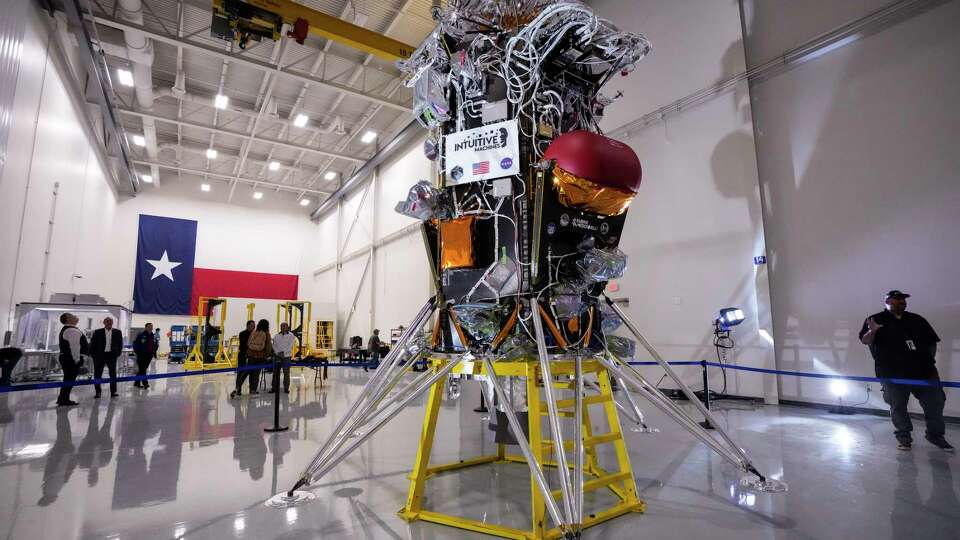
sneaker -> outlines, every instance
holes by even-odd
[[[900,450],[904,451],[908,451],[912,449],[912,441],[908,440],[898,440],[897,449]]]
[[[112,393],[110,397],[112,398],[110,399],[118,398],[119,396],[120,395],[116,393]]]
[[[927,439],[930,443],[947,452],[954,452],[954,447],[949,443],[946,440],[943,436],[933,437],[928,436]]]

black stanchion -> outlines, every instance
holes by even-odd
[[[708,382],[707,361],[703,359],[700,363],[702,368],[703,388],[704,395],[703,402],[708,411],[710,408],[710,392]],[[714,429],[707,418],[705,420],[699,423],[704,429]]]
[[[274,422],[272,427],[264,428],[264,432],[281,432],[286,431],[290,428],[287,426],[281,426],[279,423],[280,397],[280,384],[279,386],[280,364],[281,358],[277,355],[274,359],[273,378],[272,382],[274,389]]]

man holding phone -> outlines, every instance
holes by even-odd
[[[909,295],[899,290],[891,290],[885,296],[885,311],[872,315],[865,320],[859,335],[861,342],[868,346],[875,361],[877,377],[882,378],[924,380],[929,384],[905,384],[882,382],[883,399],[889,405],[899,450],[910,450],[912,446],[912,424],[908,411],[908,402],[911,394],[917,399],[923,409],[926,423],[926,440],[945,451],[951,452],[955,449],[944,439],[945,429],[943,413],[946,396],[940,382],[935,360],[939,337],[924,317],[906,310]]]

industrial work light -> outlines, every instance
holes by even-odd
[[[141,147],[145,146],[145,140],[143,136],[141,135],[133,135],[132,140],[133,144]]]
[[[209,159],[216,159],[218,155],[217,149],[209,148],[206,151],[206,157]]]
[[[719,312],[719,316],[716,321],[719,326],[723,329],[728,329],[741,323],[742,323],[745,317],[744,313],[741,309],[733,307],[721,309]]]
[[[336,173],[332,171],[325,172],[324,179],[329,181],[334,179],[335,178],[337,173]]]
[[[262,199],[263,195],[263,193],[259,191],[257,191],[253,193],[253,198],[257,200]]]
[[[152,183],[153,179],[151,175],[147,174],[141,176],[142,181],[146,183]]]
[[[201,190],[204,192],[208,192],[212,189],[211,188],[210,184],[206,183],[202,183],[201,186]]]
[[[300,128],[304,127],[307,123],[309,119],[309,116],[302,114],[297,114],[293,122],[294,126]]]
[[[307,206],[310,204],[310,200],[305,198],[303,200],[302,198],[299,204],[302,206]]]
[[[215,108],[220,109],[225,109],[227,106],[229,101],[229,97],[221,94],[217,94],[214,100],[214,104]]]
[[[275,171],[279,170],[280,166],[280,163],[276,161],[271,161],[268,166],[269,170],[271,171]]]
[[[377,137],[377,133],[371,130],[367,130],[361,138],[361,142],[368,144],[374,141]]]
[[[830,384],[830,390],[833,394],[839,398],[843,397],[847,394],[848,390],[848,386],[846,382],[838,379],[833,379]]]

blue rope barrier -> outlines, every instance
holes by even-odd
[[[743,371],[796,377],[835,380],[845,380],[859,382],[875,382],[919,386],[933,386],[953,388],[960,388],[960,382],[891,378],[883,378],[849,375],[842,375],[769,369],[718,363],[709,361],[675,361],[667,363],[672,366],[706,366]],[[143,381],[245,371],[264,370],[273,370],[274,363],[234,367],[147,375],[118,377],[111,382],[117,383],[135,381]],[[60,388],[67,385],[80,386],[99,384],[104,385],[111,383],[110,378],[81,380],[70,383],[56,382],[19,384],[0,388],[0,393],[7,393],[34,390]],[[363,368],[363,363],[351,364],[320,362],[297,362],[288,364],[292,367],[305,367],[309,368],[336,367]],[[656,366],[658,362],[648,361],[635,361],[626,363],[635,366]]]
[[[0,388],[0,393],[5,393],[45,389],[60,388],[66,386],[108,385],[112,382],[117,383],[136,381],[144,381],[195,376],[244,371],[269,370],[274,369],[274,363],[259,364],[225,368],[207,369],[196,371],[188,371],[169,373],[161,373],[142,376],[137,375],[120,377],[115,378],[91,379],[78,380],[70,383],[58,382],[33,383],[19,384]],[[355,367],[360,368],[364,365],[340,364],[335,364],[319,362],[291,362],[288,367],[305,367],[310,368],[333,367]]]
[[[847,375],[837,375],[809,372],[803,372],[769,369],[718,363],[709,361],[702,363],[697,361],[696,364],[735,370],[799,377],[824,379],[843,380],[847,380],[861,382],[876,382],[906,385],[925,386],[935,386],[955,388],[960,388],[960,382],[946,381],[936,381],[915,379],[885,378]]]

